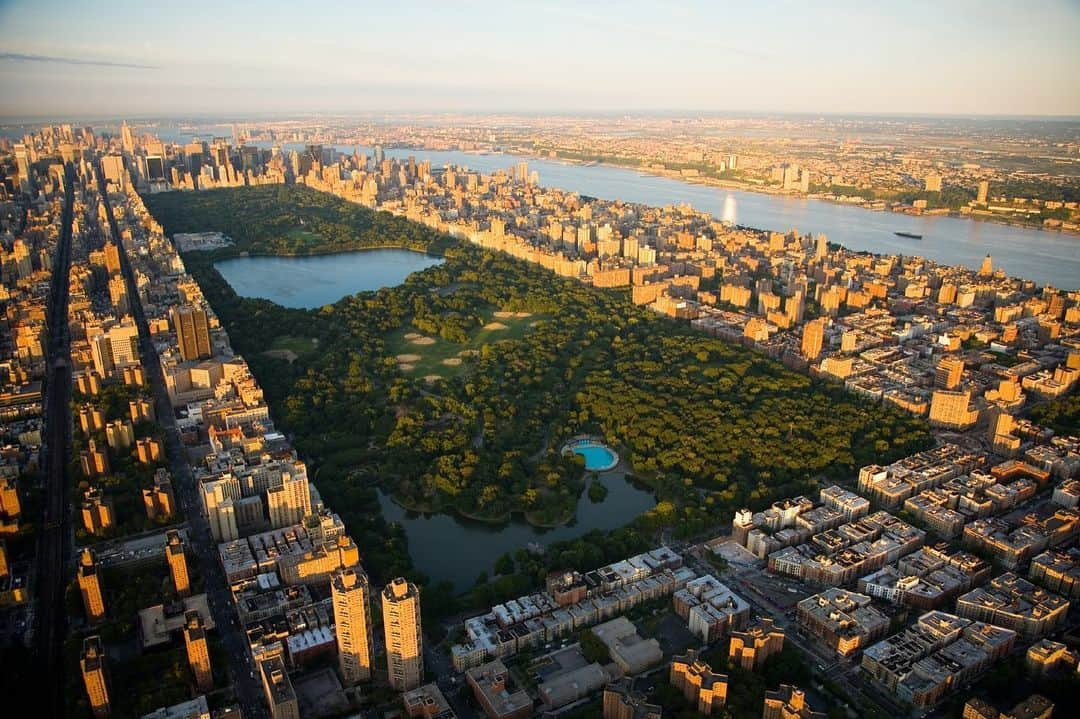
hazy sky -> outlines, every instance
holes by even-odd
[[[794,1],[637,2],[590,0],[551,2],[277,2],[208,2],[0,0],[0,116],[98,116],[259,112],[423,110],[618,111],[772,111],[1080,115],[1080,0]]]

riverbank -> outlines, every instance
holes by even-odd
[[[721,189],[796,200],[814,200],[833,205],[856,208],[872,212],[883,212],[914,217],[944,217],[1063,235],[1080,238],[1080,228],[1058,227],[1049,228],[1039,223],[1026,221],[1021,217],[979,215],[952,210],[946,212],[934,211],[932,207],[929,212],[913,211],[913,207],[888,199],[854,202],[839,197],[821,193],[803,193],[743,180],[702,176],[685,176],[678,170],[663,169],[637,164],[612,162],[601,159],[582,159],[555,157],[531,150],[489,150],[482,152],[437,150],[420,146],[394,145],[390,149],[414,152],[459,152],[463,155],[481,158],[490,156],[534,160],[581,168],[598,167],[616,169],[683,183],[687,185]],[[792,228],[775,226],[760,229],[784,231]],[[884,203],[884,207],[871,207],[872,203]]]
[[[1080,228],[1060,227],[1049,228],[1039,223],[1027,221],[1023,218],[1003,215],[986,215],[963,212],[949,209],[945,213],[939,210],[948,208],[929,208],[925,212],[911,206],[883,199],[869,201],[862,198],[857,202],[842,199],[849,196],[840,196],[818,193],[803,193],[751,182],[704,176],[685,176],[679,171],[598,161],[586,161],[548,157],[530,152],[529,157],[560,163],[585,167],[600,166],[631,170],[643,174],[683,182],[687,184],[802,200],[813,200],[875,212],[888,212],[918,217],[947,217],[1068,235],[1080,238]],[[876,203],[884,203],[884,207],[872,207]]]

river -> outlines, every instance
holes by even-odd
[[[602,199],[621,200],[657,206],[686,203],[722,219],[760,229],[822,233],[831,241],[853,250],[890,254],[918,254],[941,263],[958,264],[977,269],[986,253],[992,256],[995,267],[1003,267],[1008,274],[1065,289],[1080,289],[1080,236],[1064,233],[954,217],[908,215],[878,211],[821,200],[713,187],[606,165],[581,165],[501,153],[478,154],[455,151],[387,149],[385,155],[398,158],[416,157],[418,162],[428,158],[436,169],[450,163],[486,173],[511,167],[521,160],[528,161],[530,169],[538,171],[542,185],[562,188]],[[373,149],[365,146],[334,145],[340,152],[352,153],[355,149],[371,157]],[[898,231],[924,235],[922,241],[894,235]],[[282,149],[302,149],[303,145],[286,143]]]
[[[311,309],[334,303],[343,297],[363,291],[370,291],[398,285],[414,272],[442,263],[443,259],[404,249],[370,249],[336,254],[292,257],[260,256],[230,258],[215,263],[215,267],[234,290],[241,296],[267,299],[286,307]]]

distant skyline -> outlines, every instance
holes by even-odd
[[[0,0],[0,117],[88,117],[393,112],[766,112],[844,114],[1080,116],[1080,0],[1037,0],[1023,4],[998,0],[894,3],[708,2],[639,3],[489,2],[320,3],[317,10],[286,2],[192,2],[159,7],[129,0],[73,4],[47,0]]]

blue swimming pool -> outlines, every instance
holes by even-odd
[[[614,468],[618,463],[618,457],[616,453],[604,445],[592,440],[581,440],[570,447],[571,451],[585,458],[585,468],[590,471],[605,471]]]

